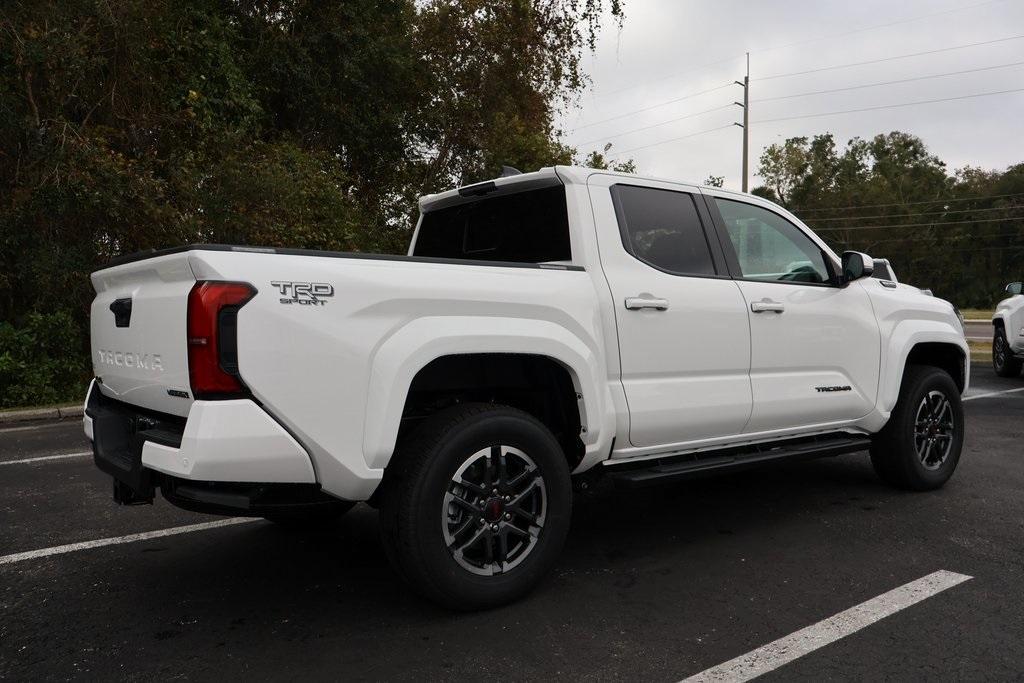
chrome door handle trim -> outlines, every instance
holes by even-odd
[[[751,302],[750,307],[752,312],[757,313],[769,312],[780,313],[784,312],[785,306],[781,303],[765,299],[763,301]]]
[[[669,303],[667,299],[657,298],[635,297],[627,297],[625,300],[625,308],[631,310],[651,309],[656,310],[663,311],[668,309]]]

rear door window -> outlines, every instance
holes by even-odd
[[[691,193],[627,185],[614,185],[611,191],[624,248],[637,259],[660,270],[679,275],[715,275],[716,272],[706,234]]]

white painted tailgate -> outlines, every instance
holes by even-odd
[[[195,281],[189,262],[189,252],[184,251],[111,267],[92,274],[91,279],[97,293],[91,307],[91,346],[94,375],[102,379],[101,389],[105,395],[142,407],[186,417],[192,402],[189,379],[186,336],[188,295]],[[111,304],[120,299],[131,299],[130,321],[128,327],[117,327]],[[185,393],[189,398],[168,394],[169,390]]]

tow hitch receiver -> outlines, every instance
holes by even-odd
[[[145,493],[139,492],[123,482],[114,479],[113,484],[113,499],[116,504],[125,506],[136,505],[152,504],[154,499],[155,490],[151,485]]]

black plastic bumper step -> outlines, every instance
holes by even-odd
[[[871,446],[871,437],[845,434],[771,442],[742,447],[733,447],[637,462],[608,465],[605,474],[611,478],[617,487],[629,489],[670,482],[719,471],[732,470],[785,460],[798,460],[834,456],[865,450]]]

